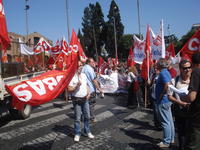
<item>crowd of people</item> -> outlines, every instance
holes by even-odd
[[[200,112],[200,76],[200,51],[192,56],[191,61],[184,59],[180,60],[178,72],[172,69],[170,61],[165,59],[160,59],[153,67],[154,71],[151,75],[151,79],[148,83],[150,88],[150,98],[153,105],[154,115],[154,123],[157,128],[163,130],[163,136],[162,141],[157,144],[158,147],[164,148],[168,147],[175,142],[175,128],[177,129],[179,150],[200,150],[200,144],[199,142],[200,138],[200,120],[199,116]]]
[[[175,142],[175,129],[177,129],[179,149],[182,150],[200,150],[200,145],[199,141],[200,137],[200,118],[199,120],[200,111],[200,52],[193,55],[191,61],[183,59],[179,62],[179,67],[175,69],[172,66],[172,62],[168,59],[161,58],[151,67],[150,78],[148,81],[143,80],[140,75],[141,70],[137,65],[128,68],[123,64],[111,67],[105,70],[105,74],[109,75],[116,71],[119,76],[124,76],[124,80],[126,80],[126,86],[128,93],[127,100],[127,107],[131,108],[140,103],[142,98],[144,103],[145,95],[144,91],[145,85],[148,89],[148,102],[153,108],[154,121],[155,127],[163,132],[163,138],[156,146],[163,148],[168,147]],[[88,58],[86,63],[79,62],[77,71],[69,84],[67,90],[71,97],[73,103],[75,116],[74,119],[74,133],[75,131],[74,141],[78,142],[80,140],[81,132],[81,120],[84,124],[84,131],[87,136],[92,139],[95,137],[91,132],[90,126],[90,122],[96,122],[95,113],[96,96],[98,91],[103,95],[103,91],[98,81],[99,74],[97,72],[96,64],[93,58]]]

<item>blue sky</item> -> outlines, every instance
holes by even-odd
[[[192,24],[196,23],[200,23],[200,11],[199,13],[200,0],[140,0],[140,11],[141,27],[141,31],[144,35],[146,32],[146,25],[148,24],[151,26],[155,33],[157,33],[159,29],[159,24],[161,19],[165,20],[164,21],[164,27],[165,35],[169,35],[168,34],[167,26],[170,25],[170,33],[175,35],[179,38],[190,30]],[[67,37],[67,28],[66,5],[65,0],[29,0],[28,3],[30,7],[28,11],[29,33],[38,32],[55,42],[59,38],[63,36]],[[25,13],[25,0],[3,0],[6,16],[8,31],[13,32],[24,35],[26,34]],[[133,34],[134,33],[138,33],[137,10],[137,0],[115,0],[119,8],[121,16],[122,22],[125,27],[125,33]],[[82,28],[82,20],[84,8],[88,6],[90,2],[94,4],[98,1],[96,0],[68,0],[69,8],[70,32],[73,27],[77,33],[79,28]],[[106,22],[111,0],[98,0],[102,8]]]

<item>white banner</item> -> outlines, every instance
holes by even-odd
[[[34,55],[34,53],[33,48],[28,47],[28,46],[22,43],[24,43],[19,37],[20,49],[21,54],[26,55]]]
[[[133,57],[135,58],[133,58],[136,63],[142,64],[143,60],[145,57],[145,50],[144,52],[145,46],[145,41],[143,40],[141,40],[134,35],[133,39],[134,37],[134,42]]]
[[[113,73],[110,75],[100,75],[100,78],[99,76],[98,80],[100,84],[100,86],[104,93],[115,93],[118,89],[119,85],[118,87],[118,73]]]

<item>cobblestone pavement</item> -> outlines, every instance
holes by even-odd
[[[126,95],[107,95],[103,98],[97,98],[96,111],[96,115],[97,123],[91,125],[92,132],[95,136],[94,140],[89,139],[83,134],[80,139],[80,142],[76,143],[72,140],[74,136],[73,131],[73,111],[71,102],[67,102],[61,99],[58,99],[34,108],[30,118],[23,120],[14,120],[10,117],[8,112],[5,111],[0,124],[0,150],[75,150],[88,150],[92,149],[97,150],[154,150],[159,149],[156,145],[162,138],[162,131],[156,131],[153,125],[152,118],[152,110],[143,108],[141,103],[139,108],[137,107],[130,109],[126,108]],[[177,150],[177,145],[175,144],[169,148],[173,150]]]

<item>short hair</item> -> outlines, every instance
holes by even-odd
[[[91,61],[92,60],[94,59],[91,57],[90,57],[86,60],[86,64],[89,64]]]
[[[195,64],[200,64],[200,52],[196,52],[198,53],[194,53],[192,56],[192,63]]]
[[[179,64],[179,68],[181,68],[184,64],[188,63],[192,64],[191,63],[189,60],[185,59],[184,59],[182,60],[181,60]]]
[[[157,67],[160,68],[168,68],[169,66],[169,64],[165,58],[160,58],[157,63]]]

